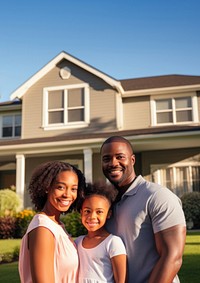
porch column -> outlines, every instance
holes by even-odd
[[[92,182],[93,178],[92,177],[92,155],[93,153],[91,149],[89,148],[83,150],[84,154],[84,173],[86,180],[87,184],[88,182]]]
[[[25,180],[25,156],[23,154],[19,154],[17,155],[16,156],[16,192],[20,197],[22,201],[22,206],[24,209],[24,198]]]

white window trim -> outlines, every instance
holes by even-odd
[[[198,161],[190,161],[186,162],[180,162],[172,164],[151,164],[150,167],[151,176],[154,175],[155,181],[157,183],[161,185],[162,185],[161,172],[162,169],[172,168],[173,172],[173,180],[171,180],[172,182],[172,188],[171,188],[174,192],[177,182],[176,168],[179,167],[186,167],[190,170],[189,171],[190,178],[187,180],[189,185],[189,191],[192,192],[192,177],[191,179],[192,173],[192,167],[196,166],[200,166],[200,162]]]
[[[42,128],[45,130],[57,130],[61,129],[78,128],[86,127],[89,125],[90,119],[90,108],[89,89],[89,84],[83,83],[84,84],[65,85],[61,86],[47,87],[43,89],[43,100],[42,119]],[[48,92],[51,91],[71,89],[74,89],[78,88],[84,88],[85,92],[84,93],[84,113],[85,121],[75,122],[57,124],[49,125],[48,122]]]
[[[3,137],[3,117],[10,116],[21,115],[21,130],[22,128],[22,113],[20,112],[13,112],[11,113],[1,114],[0,117],[0,138],[3,139],[16,139],[22,137],[20,136],[14,136],[14,135],[11,137]]]
[[[159,126],[172,125],[189,124],[194,123],[198,123],[199,119],[198,113],[198,109],[197,105],[198,105],[197,95],[193,93],[188,93],[180,94],[181,93],[177,94],[162,96],[161,95],[155,96],[151,96],[150,102],[151,114],[151,120],[152,126]],[[156,114],[156,104],[155,100],[168,99],[172,99],[172,103],[174,101],[173,98],[181,98],[184,97],[191,97],[191,99],[192,107],[191,105],[192,111],[192,121],[178,122],[175,121],[174,114],[175,114],[173,110],[173,122],[171,123],[157,123]]]

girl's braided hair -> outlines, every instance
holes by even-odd
[[[60,161],[49,161],[38,166],[33,172],[28,188],[32,202],[35,206],[36,210],[42,210],[47,200],[47,194],[46,192],[56,179],[58,174],[64,171],[70,171],[75,173],[78,177],[78,189],[77,198],[75,202],[71,205],[70,210],[70,211],[77,206],[79,200],[83,197],[85,189],[86,184],[85,183],[85,178],[82,172],[74,166],[68,163]]]

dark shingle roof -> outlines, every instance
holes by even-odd
[[[22,104],[21,100],[12,100],[14,101],[10,101],[0,102],[0,106],[7,106],[18,105]]]
[[[179,75],[162,75],[164,76],[146,77],[142,78],[126,79],[120,80],[121,84],[125,91],[138,90],[145,89],[160,88],[169,87],[182,86],[200,84],[200,76]]]

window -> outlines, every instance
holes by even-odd
[[[196,164],[197,163],[191,164],[185,164],[177,163],[179,164],[171,165],[152,165],[151,168],[151,180],[154,182],[161,184],[166,187],[170,189],[179,196],[181,196],[185,193],[196,191],[200,192],[200,163]]]
[[[52,88],[46,88],[44,91],[44,113],[43,126],[47,128],[57,128],[55,129],[66,127],[77,127],[86,126],[89,121],[89,87],[85,83],[80,85],[74,85],[62,87]]]
[[[20,137],[21,135],[21,114],[13,114],[11,115],[3,115],[1,118],[1,137],[4,138],[9,138]]]
[[[154,98],[151,102],[152,108],[152,112],[153,116],[152,117],[153,125],[162,125],[177,124],[186,123],[197,122],[198,120],[197,114],[198,112],[196,108],[197,108],[197,104],[196,97],[188,96],[183,96],[185,97],[176,96],[178,97],[166,98]]]

